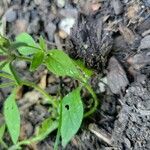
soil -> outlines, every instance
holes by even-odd
[[[80,1],[76,0],[23,0],[2,0],[0,3],[0,17],[2,17],[3,29],[8,37],[12,39],[18,34],[22,32],[27,32],[37,39],[40,34],[46,39],[49,48],[57,48],[62,49],[75,59],[79,58],[83,60],[87,67],[93,69],[95,73],[91,80],[91,83],[100,101],[100,105],[94,115],[91,116],[83,121],[82,126],[78,133],[67,146],[65,150],[114,150],[150,150],[150,0],[84,0]],[[35,128],[46,118],[51,114],[42,102],[40,94],[30,88],[22,87],[18,95],[18,103],[22,117],[21,139],[27,138],[34,134]],[[28,64],[21,61],[15,63],[15,66],[22,77],[35,82],[47,90],[50,94],[55,95],[61,88],[64,95],[75,87],[78,83],[68,78],[57,78],[51,74],[43,67],[39,68],[37,72],[31,73],[27,72]],[[55,138],[55,131],[52,135],[36,145],[24,147],[25,150],[33,149],[42,150],[52,150]],[[0,107],[1,109],[5,98],[10,93],[11,87],[9,89],[0,89]],[[83,91],[83,99],[90,99],[89,94]],[[0,124],[3,120],[2,113],[0,115]],[[0,82],[6,82],[3,78]],[[6,136],[8,143],[10,139]]]

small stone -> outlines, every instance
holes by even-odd
[[[145,6],[146,6],[150,7],[150,0],[143,0],[145,4]]]
[[[120,15],[123,11],[123,6],[120,0],[112,0],[112,5],[114,9],[116,15]]]
[[[8,22],[12,22],[16,20],[17,16],[16,10],[15,12],[13,9],[8,9],[5,14],[6,20]]]
[[[42,4],[43,0],[34,0],[35,4],[38,5]]]
[[[29,34],[33,34],[33,33],[37,34],[40,28],[39,19],[38,17],[34,19],[29,25],[27,29],[27,31]]]
[[[53,76],[51,75],[48,79],[48,84],[55,83],[57,79]]]
[[[126,42],[130,44],[133,44],[135,40],[135,35],[132,30],[131,30],[127,27],[123,25],[120,24],[119,26],[119,30],[120,32],[123,36]]]
[[[101,3],[95,3],[91,5],[91,7],[92,11],[96,11],[101,7]]]
[[[58,34],[60,38],[65,39],[68,37],[68,34],[62,30],[60,30]]]
[[[16,21],[15,29],[15,33],[18,34],[23,33],[21,32],[26,32],[27,30],[28,22],[26,20],[20,19]]]
[[[77,9],[72,7],[68,7],[68,8],[61,9],[59,12],[59,14],[65,18],[66,17],[67,18],[72,17],[73,18],[77,18],[78,16],[78,10]]]
[[[150,35],[148,35],[144,37],[141,41],[140,45],[140,49],[146,49],[150,48]]]
[[[34,129],[31,123],[28,121],[23,120],[21,125],[21,129],[19,130],[21,130],[20,135],[20,139],[23,140],[29,138],[33,133]]]
[[[56,3],[59,8],[63,8],[65,5],[65,0],[57,0]]]
[[[49,42],[50,41],[53,41],[54,39],[54,34],[56,30],[56,25],[54,23],[50,22],[49,22],[47,26],[45,28],[47,29],[45,29],[47,33],[48,37]]]
[[[99,89],[101,93],[104,92],[105,92],[106,88],[107,81],[107,77],[102,78],[100,81],[102,81],[98,83]]]
[[[131,147],[131,143],[128,138],[124,138],[124,142],[127,148],[130,149]]]
[[[127,78],[126,74],[121,65],[115,57],[111,57],[109,61],[108,68],[109,72],[107,74],[108,85],[110,88],[112,92],[112,93],[117,94],[118,94],[122,91],[125,91],[125,89],[129,82]]]
[[[62,19],[59,25],[59,28],[63,31],[69,35],[70,35],[71,31],[71,29],[75,23],[75,19],[71,17],[70,18],[66,18]]]
[[[18,69],[26,69],[27,67],[27,63],[24,61],[17,61],[15,64]]]
[[[150,52],[145,52],[147,51],[136,54],[135,55],[128,58],[127,61],[134,69],[139,70],[145,66],[149,64],[150,64]]]
[[[4,7],[0,6],[0,16],[1,18],[4,12]]]
[[[134,5],[127,8],[127,15],[129,19],[132,19],[136,17],[139,10],[139,5]]]

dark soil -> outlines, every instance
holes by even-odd
[[[68,145],[65,150],[94,150],[146,150],[150,150],[150,0],[84,0],[80,1],[76,0],[66,0],[64,4],[59,4],[65,0],[9,0],[4,0],[0,2],[0,17],[3,17],[3,22],[7,26],[3,28],[7,36],[13,39],[16,35],[22,32],[28,32],[37,40],[38,36],[42,35],[47,41],[49,48],[58,48],[62,49],[75,59],[79,58],[83,60],[88,67],[94,69],[95,74],[90,81],[100,101],[100,105],[95,114],[87,119],[84,120],[81,129]],[[35,128],[42,121],[50,115],[47,108],[41,101],[41,95],[32,89],[24,87],[20,90],[22,94],[18,96],[18,102],[22,116],[22,126],[21,139],[29,137],[34,133]],[[63,85],[63,94],[67,93],[77,85],[76,81],[73,81],[69,78],[57,78],[47,72],[46,68],[41,68],[36,72],[31,74],[27,70],[28,64],[24,62],[17,62],[15,66],[22,77],[40,84],[52,95],[56,95]],[[55,132],[52,135],[40,143],[22,149],[26,149],[49,150],[53,148]],[[1,109],[4,100],[10,92],[10,89],[0,90],[0,105]],[[89,94],[83,92],[83,99],[90,99]],[[68,32],[68,24],[72,21],[75,21],[72,27]],[[2,78],[1,82],[5,82]],[[63,26],[63,21],[66,21]],[[2,116],[0,122],[2,122]],[[9,141],[9,138],[5,138]]]

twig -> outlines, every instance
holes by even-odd
[[[111,136],[110,138],[109,135],[107,135],[100,130],[95,124],[90,124],[89,126],[89,130],[94,134],[101,140],[108,144],[108,145],[112,146]]]

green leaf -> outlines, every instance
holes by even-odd
[[[35,138],[34,137],[34,141],[35,141],[39,140],[40,142],[40,140],[45,138],[53,131],[58,127],[58,121],[54,120],[56,121],[52,120],[50,117],[48,118],[42,122],[42,123],[37,129],[37,134]]]
[[[16,94],[16,90],[14,90],[11,94],[6,100],[4,104],[4,115],[6,124],[12,140],[14,144],[16,144],[20,133],[20,115],[18,107],[15,101]]]
[[[87,77],[91,77],[93,74],[93,70],[89,69],[85,66],[84,62],[80,60],[74,60],[75,64],[80,68],[83,73],[84,71],[84,73]]]
[[[26,33],[23,33],[19,34],[16,38],[16,42],[18,42],[23,43],[29,45],[27,46],[23,46],[18,48],[18,51],[23,55],[30,55],[36,53],[38,50],[38,48],[36,48],[36,44],[34,40],[29,34]]]
[[[60,50],[51,50],[48,54],[46,59],[45,62],[48,69],[55,74],[59,76],[68,76],[76,78],[79,78],[80,77],[80,73],[79,70],[78,70],[73,62],[69,57],[69,56],[62,51]]]
[[[4,64],[0,63],[1,66],[2,64],[2,69],[1,70],[7,73],[12,75],[9,65],[9,62],[8,62]]]
[[[49,130],[50,126],[53,125],[54,122],[57,122],[55,121],[53,121],[50,117],[44,120],[39,128],[38,135],[42,135],[46,133],[47,130]],[[56,123],[57,125],[55,126],[58,126],[58,122]]]
[[[46,42],[42,36],[40,36],[39,40],[39,44],[42,50],[45,51],[47,50],[47,46]]]
[[[4,62],[0,62],[0,70],[4,70],[3,69],[8,62],[6,61],[2,61]]]
[[[44,58],[44,52],[42,51],[40,51],[34,54],[30,68],[31,71],[33,71],[37,69],[42,63]]]
[[[82,122],[83,116],[83,106],[80,95],[80,88],[77,88],[63,98],[62,105],[62,121],[61,130],[62,144],[64,148],[67,144],[76,133],[78,130]]]
[[[9,47],[10,45],[10,41],[6,38],[1,35],[0,36],[0,46],[5,47]]]
[[[0,140],[2,140],[5,130],[5,124],[3,124],[0,128]]]

